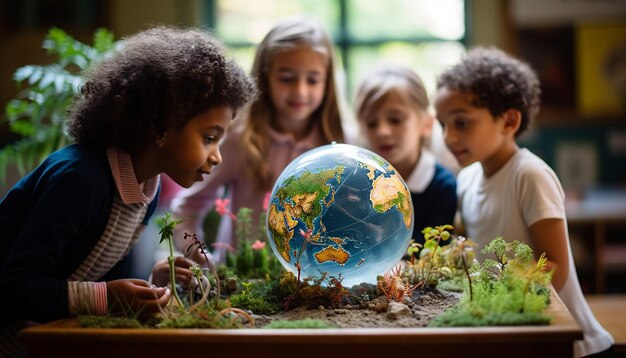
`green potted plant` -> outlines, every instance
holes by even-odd
[[[51,28],[45,38],[42,47],[57,58],[56,62],[45,66],[29,65],[18,68],[12,77],[21,91],[7,104],[5,110],[5,117],[9,124],[11,131],[22,136],[19,140],[0,149],[0,183],[5,183],[8,168],[14,164],[19,175],[23,176],[52,152],[66,145],[70,140],[65,129],[66,113],[72,98],[78,93],[83,82],[79,73],[104,56],[116,46],[112,32],[102,28],[95,31],[92,45],[81,43],[61,29]]]

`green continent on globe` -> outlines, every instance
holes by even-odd
[[[292,176],[286,179],[275,195],[283,205],[284,210],[280,211],[276,204],[272,202],[268,215],[268,225],[277,249],[286,262],[290,262],[290,255],[291,247],[290,242],[294,235],[293,231],[299,220],[303,221],[308,231],[313,232],[313,220],[322,214],[322,205],[327,206],[331,204],[334,199],[334,195],[331,196],[328,202],[324,200],[329,194],[333,187],[327,182],[334,178],[340,183],[344,169],[343,165],[318,172],[305,171],[298,176]],[[319,233],[309,238],[309,240],[319,238]]]
[[[372,185],[372,189],[370,193],[370,200],[374,209],[381,213],[385,212],[394,207],[396,207],[403,216],[404,223],[407,228],[411,228],[412,218],[412,210],[410,202],[410,195],[407,190],[402,181],[397,174],[387,177],[380,175],[373,180]]]

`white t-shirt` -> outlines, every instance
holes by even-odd
[[[458,204],[468,238],[472,239],[481,248],[498,236],[502,236],[505,241],[510,242],[515,240],[531,245],[528,227],[541,220],[554,218],[566,220],[563,189],[554,171],[541,159],[523,147],[497,172],[489,178],[484,178],[481,163],[475,163],[461,170],[457,178],[457,192],[459,200]],[[614,342],[610,334],[598,323],[585,300],[579,284],[568,238],[567,243],[569,254],[569,270],[566,282],[559,295],[584,332],[584,339],[575,343],[574,352],[576,357],[592,354],[608,349]],[[477,251],[477,257],[484,259],[484,255]]]

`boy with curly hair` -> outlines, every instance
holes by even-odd
[[[564,204],[564,191],[554,171],[541,159],[528,150],[517,145],[516,138],[528,128],[539,110],[540,84],[534,71],[526,64],[497,49],[476,48],[468,52],[461,62],[443,73],[438,79],[435,105],[438,119],[443,126],[446,145],[463,168],[457,176],[458,205],[467,236],[483,246],[496,237],[501,236],[508,241],[516,240],[529,244],[537,255],[545,252],[548,260],[548,269],[553,271],[552,284],[584,332],[584,339],[576,342],[574,349],[575,356],[584,356],[607,350],[614,343],[611,335],[597,322],[584,298],[578,280],[569,242]]]
[[[169,268],[165,260],[155,263],[151,282],[137,279],[122,279],[105,282],[98,282],[118,262],[126,256],[148,222],[156,207],[160,184],[160,173],[164,173],[181,186],[188,187],[208,174],[222,161],[219,145],[233,118],[256,94],[255,85],[239,66],[225,58],[223,44],[201,30],[160,27],[141,32],[122,41],[121,48],[88,71],[86,81],[69,112],[68,131],[77,142],[50,155],[43,163],[17,183],[0,203],[0,224],[4,229],[0,248],[0,306],[5,308],[0,321],[0,356],[20,356],[26,354],[15,338],[20,329],[29,325],[81,314],[103,314],[130,310],[148,316],[168,303],[171,294],[167,288]],[[191,260],[176,258],[176,277],[183,284],[189,284]]]

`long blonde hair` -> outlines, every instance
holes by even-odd
[[[250,106],[248,115],[244,122],[242,146],[249,160],[249,175],[258,179],[258,187],[262,189],[270,189],[273,174],[268,167],[266,153],[269,142],[268,130],[275,112],[269,92],[268,75],[271,62],[277,54],[299,48],[309,48],[327,57],[327,77],[325,87],[324,98],[320,106],[312,115],[311,121],[318,121],[325,141],[344,141],[344,135],[341,117],[340,102],[338,98],[337,76],[338,66],[332,43],[328,35],[319,23],[311,19],[298,16],[286,19],[280,22],[273,27],[258,46],[252,69],[252,76],[256,78],[259,91],[258,99]]]

